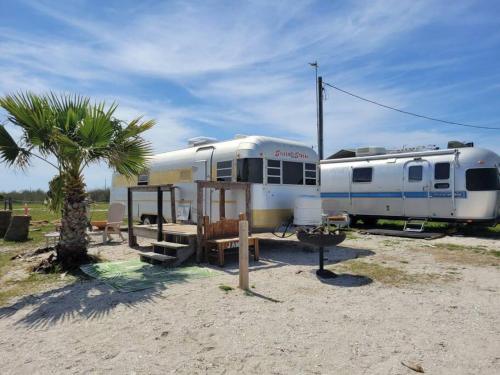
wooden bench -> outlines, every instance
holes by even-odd
[[[223,218],[219,221],[212,223],[210,223],[208,215],[203,217],[203,243],[205,251],[205,260],[208,261],[209,253],[215,251],[217,254],[219,266],[224,266],[224,253],[227,249],[239,247],[239,220],[246,220],[244,215],[240,215],[240,219],[227,219]],[[248,241],[249,247],[252,247],[254,251],[254,260],[259,261],[259,240],[255,237],[249,236]]]

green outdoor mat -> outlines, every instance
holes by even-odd
[[[121,292],[129,292],[141,290],[154,287],[158,284],[168,284],[184,282],[193,279],[210,277],[220,275],[220,272],[206,268],[194,266],[169,269],[136,260],[129,261],[107,262],[94,264],[84,265],[80,267],[83,272],[90,276],[100,280],[111,286]]]

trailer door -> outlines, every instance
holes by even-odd
[[[210,181],[212,176],[212,161],[214,149],[213,147],[203,147],[197,150],[195,159],[194,168],[194,180],[201,180]],[[203,196],[204,207],[203,211],[205,216],[212,218],[211,211],[211,205],[212,189],[204,189]],[[196,196],[196,188],[195,190],[195,198]],[[192,215],[196,218],[198,216]]]
[[[429,194],[430,188],[431,178],[430,174],[431,170],[429,162],[425,160],[415,160],[406,163],[404,168],[403,185],[404,216],[412,218],[425,218],[429,216],[430,208],[430,198]]]

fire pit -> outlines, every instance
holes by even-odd
[[[345,232],[339,230],[333,231],[326,230],[324,226],[321,226],[311,230],[303,229],[297,230],[297,237],[299,241],[309,245],[315,246],[319,248],[319,268],[316,272],[317,275],[322,278],[332,278],[338,276],[334,273],[324,269],[324,247],[335,246],[339,244],[345,240],[346,236]]]

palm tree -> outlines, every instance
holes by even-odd
[[[86,196],[83,170],[92,163],[104,162],[120,174],[130,177],[139,174],[145,167],[148,158],[151,154],[150,144],[142,138],[142,133],[155,125],[153,120],[143,121],[140,117],[126,123],[115,118],[116,104],[106,107],[104,103],[91,103],[89,98],[78,96],[48,94],[38,95],[29,92],[0,97],[0,105],[7,113],[7,121],[21,130],[21,136],[17,141],[10,135],[5,126],[0,124],[0,161],[10,166],[25,169],[33,158],[40,159],[55,169],[56,174],[50,182],[50,208],[62,210],[60,242],[57,246],[57,260],[63,268],[72,268],[87,260],[87,247],[88,243],[85,232],[88,224],[86,212]]]

